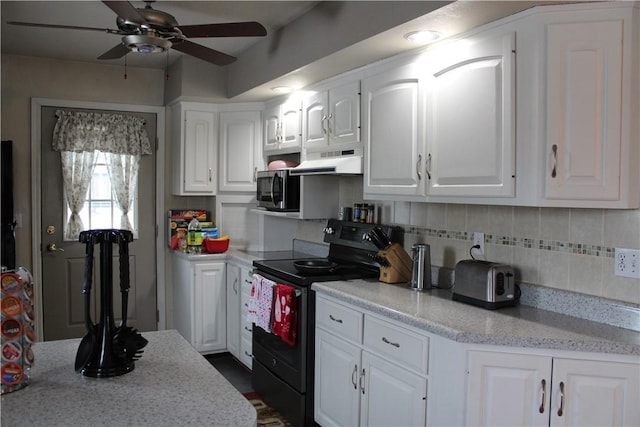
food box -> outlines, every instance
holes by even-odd
[[[184,229],[186,233],[189,222],[195,217],[201,224],[201,227],[204,227],[203,224],[210,224],[211,227],[214,223],[209,221],[209,212],[205,210],[174,209],[168,211],[168,244],[171,248],[172,237],[176,235],[179,229]]]

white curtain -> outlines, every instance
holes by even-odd
[[[104,152],[107,159],[109,173],[112,184],[113,197],[121,213],[121,229],[133,230],[127,215],[136,196],[140,156],[151,154],[151,148],[144,125],[144,120],[135,116],[119,114],[108,114],[79,111],[56,110],[57,121],[55,126],[52,145],[54,150],[61,152],[64,191],[71,214],[66,227],[65,237],[69,239],[77,239],[83,228],[79,213],[83,208],[91,180],[97,152]]]

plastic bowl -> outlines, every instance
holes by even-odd
[[[204,239],[205,248],[208,253],[223,253],[227,251],[230,243],[230,239]]]

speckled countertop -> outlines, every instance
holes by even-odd
[[[371,280],[355,280],[315,283],[311,286],[315,291],[429,332],[463,343],[496,345],[633,355],[640,355],[640,332],[634,331],[522,305],[496,310],[488,310],[450,300],[450,291],[434,289],[424,292],[415,292],[404,284],[394,285]]]
[[[2,426],[175,426],[179,425],[202,426],[256,426],[256,412],[252,405],[175,330],[142,333],[149,341],[140,360],[135,362],[135,370],[122,376],[100,379],[85,377],[74,371],[75,357],[80,339],[41,342],[34,345],[35,360],[31,375],[31,383],[25,388],[2,396]]]

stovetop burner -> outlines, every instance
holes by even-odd
[[[261,274],[266,273],[275,276],[280,280],[287,281],[300,286],[308,286],[315,282],[322,282],[338,280],[350,280],[360,278],[370,278],[379,276],[379,270],[374,267],[359,265],[361,264],[339,263],[337,268],[332,272],[317,274],[304,274],[299,272],[294,265],[294,261],[332,261],[327,258],[299,258],[295,259],[267,260],[254,261],[253,264]]]

